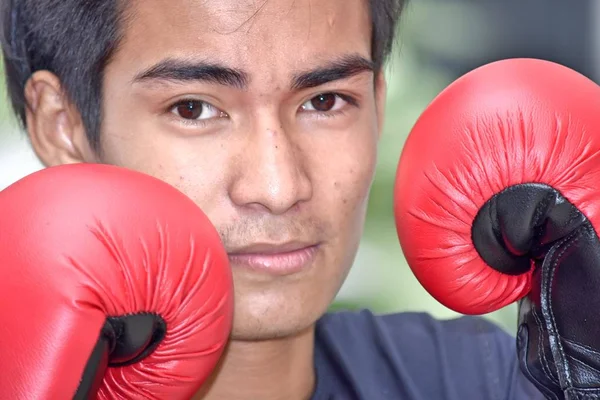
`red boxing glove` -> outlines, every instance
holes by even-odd
[[[596,233],[600,225],[600,88],[586,77],[558,64],[532,59],[513,59],[493,63],[477,69],[454,82],[433,101],[414,126],[403,151],[397,173],[395,192],[395,209],[398,234],[405,257],[419,281],[439,302],[465,315],[487,313],[519,300],[519,325],[517,345],[521,368],[529,379],[550,399],[578,398],[600,398],[600,242]]]
[[[1,192],[2,228],[0,232],[0,262],[3,274],[0,285],[3,300],[0,309],[0,358],[3,368],[0,378],[0,398],[15,400],[82,399],[151,399],[188,400],[208,377],[221,355],[229,335],[233,310],[232,279],[227,256],[216,231],[202,211],[186,196],[164,182],[143,174],[111,166],[76,164],[46,169],[28,176]]]

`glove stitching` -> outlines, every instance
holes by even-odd
[[[537,348],[538,358],[540,359],[543,372],[550,381],[558,386],[560,386],[559,382],[553,375],[549,366],[549,362],[545,353],[543,350],[543,338],[542,331],[540,328],[538,331],[538,343]],[[537,312],[534,308],[532,311],[532,316],[534,317],[535,321],[538,326],[544,326],[541,319]]]
[[[547,214],[545,212],[549,203],[554,198],[553,194],[549,194],[544,197],[538,204],[538,205],[535,210],[532,226],[537,227],[543,214]]]
[[[599,351],[588,346],[587,345],[576,342],[570,339],[563,338],[564,341],[569,343],[574,346],[578,347],[584,350],[595,353],[595,354],[599,355],[600,353]]]
[[[573,224],[574,221],[579,220],[582,218],[582,214],[579,212],[572,212],[572,214],[566,224],[567,225],[569,226]]]
[[[552,307],[552,293],[553,287],[550,283],[553,279],[560,260],[566,251],[578,241],[583,235],[584,231],[580,229],[570,236],[564,239],[558,244],[557,248],[561,248],[560,251],[554,258],[549,273],[550,282],[543,285],[547,287],[548,299],[548,312],[552,328],[552,330],[557,338],[556,343],[561,360],[555,360],[556,363],[561,362],[562,365],[557,365],[557,371],[560,379],[560,371],[562,370],[566,382],[563,383],[568,386],[560,389],[565,390],[573,387],[571,376],[563,346],[562,345],[560,336],[557,331],[556,326],[556,319],[555,319]]]
[[[588,393],[581,393],[577,391],[572,391],[577,389],[571,389],[566,391],[567,396],[566,399],[585,400],[596,400],[600,399],[600,394]]]
[[[595,368],[590,366],[583,362],[578,359],[574,358],[573,356],[567,355],[566,356],[567,358],[571,360],[571,362],[575,364],[579,364],[585,367],[592,369],[597,373],[600,373],[600,371],[599,370]]]

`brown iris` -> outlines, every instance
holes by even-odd
[[[195,120],[199,118],[202,114],[204,107],[202,103],[198,101],[187,101],[177,105],[177,111],[180,116],[185,119]]]
[[[310,101],[315,110],[321,112],[326,112],[331,110],[335,105],[336,95],[329,93],[325,93],[327,94],[322,94],[315,97]]]

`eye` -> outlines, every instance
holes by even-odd
[[[227,115],[213,106],[205,102],[197,100],[184,100],[172,106],[171,112],[184,119],[189,120],[204,120],[214,118],[223,117]]]
[[[333,93],[323,93],[316,96],[302,105],[301,107],[303,111],[315,111],[323,113],[334,111],[336,111],[343,107],[348,102],[343,97],[337,94]]]

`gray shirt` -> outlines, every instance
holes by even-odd
[[[437,320],[424,313],[405,313],[377,316],[368,311],[355,312],[342,312],[327,314],[318,322],[316,332],[315,363],[317,375],[317,387],[311,400],[531,400],[542,400],[544,396],[522,375],[517,362],[516,341],[512,336],[483,318],[475,317],[463,317],[450,320]]]

